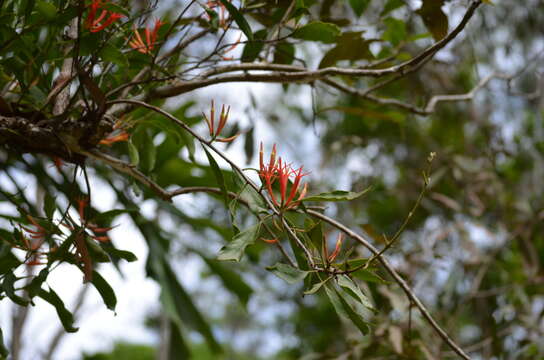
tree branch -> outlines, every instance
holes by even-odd
[[[465,353],[463,349],[459,347],[434,319],[430,313],[404,280],[384,257],[380,255],[378,259],[387,271],[399,285],[403,290],[407,296],[415,305],[419,310],[423,316],[438,334],[448,345],[453,351],[466,360],[470,360],[469,355]],[[322,220],[327,223],[348,235],[364,246],[375,255],[379,255],[379,251],[376,248],[360,235],[356,233],[346,226],[339,222],[319,212],[312,210],[305,211],[312,216]]]
[[[426,59],[433,56],[455,38],[465,27],[481,3],[481,0],[472,0],[460,23],[446,36],[413,58],[397,65],[382,69],[358,69],[331,67],[311,71],[305,68],[287,65],[261,64],[247,64],[229,65],[211,71],[212,75],[236,71],[265,70],[272,70],[276,72],[265,74],[252,74],[248,73],[212,78],[200,78],[200,80],[179,81],[173,84],[156,88],[149,94],[150,98],[166,98],[182,94],[200,88],[216,84],[230,82],[271,82],[288,83],[293,82],[306,83],[332,76],[338,75],[356,77],[379,77],[396,73],[402,73],[407,69],[416,66]]]

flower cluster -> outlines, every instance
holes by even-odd
[[[304,197],[307,191],[307,182],[303,187],[295,201],[295,198],[299,189],[302,177],[309,174],[303,172],[303,165],[296,170],[290,164],[283,161],[281,157],[276,159],[277,152],[275,143],[274,145],[267,165],[264,164],[263,157],[263,145],[261,142],[259,156],[260,166],[259,175],[272,201],[276,207],[283,209],[290,209],[296,207]],[[277,179],[279,183],[279,187],[280,201],[277,200],[272,187],[273,184]],[[288,187],[291,178],[293,179],[288,192]]]
[[[208,126],[210,137],[214,140],[221,142],[230,142],[237,138],[239,134],[226,138],[218,138],[223,129],[227,122],[230,110],[230,105],[225,110],[225,105],[222,105],[221,110],[218,121],[217,128],[215,126],[215,108],[214,99],[211,102],[210,114],[209,119],[203,112],[202,114]]]
[[[134,33],[135,37],[128,44],[134,49],[141,53],[146,54],[150,54],[154,47],[157,39],[159,29],[164,23],[158,18],[155,22],[153,29],[146,27],[145,32],[145,44],[138,30],[134,27]]]
[[[105,4],[100,0],[93,0],[89,7],[89,12],[85,21],[85,27],[91,31],[89,32],[98,32],[104,29],[116,21],[123,17],[123,15],[118,13],[113,12],[103,9],[98,17],[97,16],[98,11]]]

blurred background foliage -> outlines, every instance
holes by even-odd
[[[242,87],[248,94],[224,133],[243,133],[229,150],[242,165],[254,166],[258,142],[276,143],[295,162],[310,170],[310,194],[338,188],[356,191],[373,186],[363,198],[339,206],[327,204],[326,213],[360,231],[381,248],[394,235],[418,199],[429,154],[435,152],[429,188],[398,243],[386,254],[448,332],[475,359],[544,359],[544,183],[544,143],[542,63],[544,8],[542,1],[508,2],[498,0],[480,7],[463,32],[423,68],[376,90],[376,95],[423,106],[432,95],[467,93],[493,71],[517,75],[510,80],[496,79],[475,94],[473,101],[442,103],[428,117],[335,91],[318,82],[307,85],[267,85],[271,90]],[[173,204],[158,200],[154,192],[98,162],[87,162],[86,169],[96,192],[111,193],[113,208],[122,210],[103,216],[101,226],[133,224],[147,244],[147,257],[138,259],[161,288],[159,311],[148,314],[153,340],[143,346],[118,342],[109,353],[84,354],[83,359],[152,359],[156,358],[233,359],[442,359],[457,357],[436,336],[412,305],[378,265],[375,278],[360,278],[360,285],[377,306],[369,335],[362,336],[355,326],[338,317],[324,292],[303,296],[303,286],[286,285],[265,269],[281,257],[264,241],[249,248],[242,263],[226,263],[215,260],[218,249],[232,238],[231,218],[220,196],[188,195],[176,198]],[[459,22],[469,2],[388,0],[312,1],[295,1],[294,18],[305,24],[319,20],[315,28],[304,27],[267,47],[257,40],[240,45],[232,54],[247,63],[269,60],[281,64],[305,64],[314,68],[333,66],[354,67],[381,60],[384,67],[407,59],[441,38]],[[26,112],[44,111],[53,79],[64,58],[58,36],[75,11],[68,1],[0,1],[0,84],[5,90],[15,76],[21,88],[4,97]],[[104,151],[133,163],[163,187],[217,186],[216,175],[191,138],[156,114],[140,109],[124,113],[124,121],[132,124],[130,141],[117,143]],[[69,163],[57,170],[49,156],[19,153],[13,149],[0,151],[2,238],[10,237],[15,224],[30,224],[25,215],[47,216],[46,193],[52,197],[57,215],[79,196],[88,192],[83,176]],[[104,42],[103,34],[87,34],[81,41],[81,55],[98,62],[93,51],[111,67],[97,76],[105,93],[133,78],[149,61],[147,55],[125,50],[122,35]],[[184,36],[206,28],[214,30],[173,59],[158,65],[158,73],[189,78],[201,66],[213,69],[214,63],[198,64],[223,35],[219,8],[206,20],[197,6],[183,17],[192,27],[183,28]],[[200,111],[208,108],[210,98],[241,103],[220,86],[172,98],[151,100],[196,129],[206,129]],[[275,39],[274,26],[280,22],[291,0],[245,1],[245,16],[255,39]],[[30,310],[13,305],[4,338],[14,357],[31,358],[36,345],[20,334],[22,344],[13,344],[13,335]],[[133,18],[157,4],[162,20],[174,24],[181,2],[148,3],[140,0],[129,9]],[[122,272],[123,262],[135,258],[105,242],[96,248]],[[22,258],[11,255],[9,243],[3,241],[1,249],[3,279]],[[384,79],[340,77],[348,85],[366,90]],[[184,273],[197,272],[200,285],[189,290],[184,285]],[[240,210],[234,220],[242,229],[253,220]],[[342,247],[366,258],[368,253],[348,240]],[[92,201],[89,214],[103,214],[107,209]],[[128,96],[150,91],[156,85],[147,82]],[[234,188],[233,173],[226,169],[222,172],[229,188]],[[123,248],[128,241],[121,232],[112,243]],[[152,214],[139,211],[144,203],[153,208]],[[25,31],[14,31],[14,17]],[[69,114],[78,117],[76,106]],[[79,327],[87,321],[82,315]]]

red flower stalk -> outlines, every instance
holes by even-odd
[[[96,16],[98,11],[103,4],[100,0],[93,0],[90,6],[89,12],[85,21],[85,27],[92,32],[98,32],[104,29],[116,21],[123,17],[123,15],[118,13],[108,11],[104,9],[97,18]]]
[[[226,142],[230,142],[237,138],[239,134],[226,138],[218,138],[223,129],[227,122],[230,110],[230,105],[225,110],[225,104],[222,105],[217,128],[215,126],[215,106],[213,98],[211,101],[210,115],[209,119],[203,112],[202,114],[208,126],[210,136],[212,139],[212,141]]]
[[[327,260],[329,263],[333,261],[337,257],[340,252],[341,247],[344,236],[344,234],[342,233],[340,233],[337,238],[336,244],[333,253],[328,256],[327,255]]]
[[[234,60],[234,57],[230,56],[230,58],[224,55],[233,50],[238,46],[240,42],[242,37],[242,33],[240,33],[238,40],[226,49],[221,55],[222,59],[225,60]]]
[[[145,44],[138,30],[135,27],[134,30],[135,38],[130,41],[129,44],[132,48],[144,54],[150,54],[155,45],[160,27],[165,24],[158,18],[155,22],[153,30],[146,26],[145,33]]]
[[[31,216],[27,214],[27,218],[36,229],[37,230],[33,230],[27,227],[20,225],[23,230],[29,234],[29,236],[32,240],[29,242],[25,236],[21,234],[22,240],[28,250],[33,251],[39,249],[44,242],[48,231],[43,227]]]
[[[283,161],[281,157],[276,161],[276,144],[273,148],[268,165],[265,165],[263,159],[263,144],[261,143],[259,156],[260,166],[259,175],[263,184],[266,188],[272,201],[276,207],[287,209],[295,207],[305,196],[307,189],[307,184],[305,184],[296,201],[293,201],[299,189],[301,179],[309,173],[303,173],[303,166],[295,170],[291,165]],[[272,185],[276,179],[279,179],[279,186],[281,203],[278,203],[272,189]],[[294,177],[289,193],[287,192],[289,180]]]
[[[110,240],[107,235],[99,235],[104,234],[113,229],[113,227],[109,227],[103,228],[97,226],[96,224],[88,223],[85,216],[85,210],[89,202],[88,198],[83,197],[76,200],[78,204],[78,213],[80,217],[80,221],[82,222],[82,226],[87,228],[92,231],[96,235],[89,235],[91,238],[100,242],[106,242]],[[68,228],[73,231],[74,229],[70,225],[64,224]]]

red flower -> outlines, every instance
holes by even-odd
[[[260,163],[260,168],[259,175],[263,184],[266,188],[272,201],[276,207],[287,209],[295,207],[304,197],[307,191],[307,184],[305,184],[296,201],[293,201],[299,189],[301,179],[309,173],[303,173],[303,166],[295,170],[291,165],[283,161],[281,157],[276,161],[276,144],[273,148],[268,165],[265,165],[263,159],[263,145],[261,142],[259,159]],[[276,179],[279,179],[279,186],[281,203],[278,202],[273,192],[272,185]],[[290,190],[288,193],[288,184],[291,177],[294,177]]]
[[[123,15],[118,13],[108,11],[104,9],[97,18],[97,12],[103,4],[100,0],[93,0],[90,6],[89,12],[85,21],[85,27],[92,32],[98,32],[104,29],[116,21],[123,17]]]
[[[99,144],[110,146],[114,143],[123,141],[127,141],[129,137],[128,133],[124,131],[122,131],[122,132],[116,135],[112,135],[111,133],[105,138],[99,141]]]
[[[140,34],[135,27],[134,30],[135,38],[130,41],[129,44],[132,48],[144,54],[149,54],[154,47],[157,39],[159,29],[164,23],[160,19],[156,19],[154,27],[152,31],[149,27],[146,27],[145,32],[145,37],[146,41],[144,42]]]
[[[212,141],[226,142],[230,142],[237,138],[239,134],[226,138],[218,138],[218,137],[226,124],[227,123],[230,110],[230,105],[225,109],[225,105],[222,105],[221,112],[219,116],[219,120],[217,128],[215,126],[215,110],[214,99],[211,102],[210,115],[209,119],[203,112],[202,114],[207,124],[209,129],[209,133],[212,138]]]

